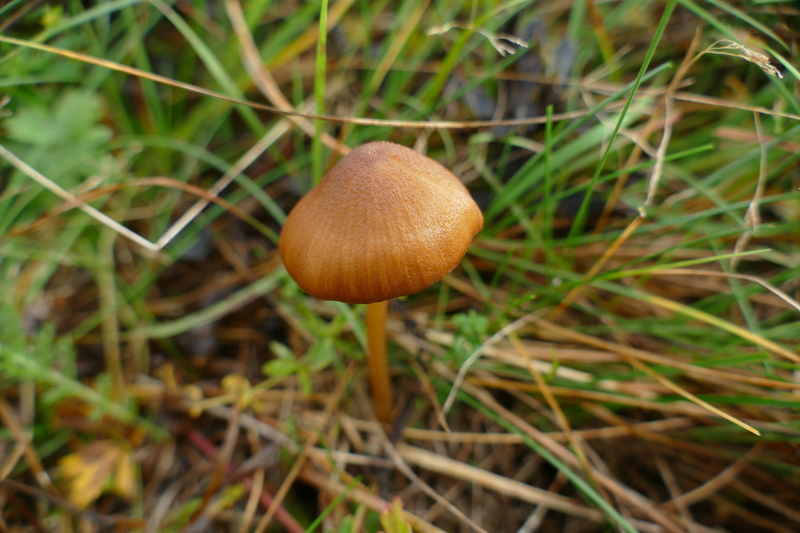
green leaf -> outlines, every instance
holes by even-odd
[[[96,147],[111,140],[111,132],[107,127],[96,124],[102,116],[101,100],[95,95],[79,91],[69,91],[62,94],[52,110],[42,107],[27,107],[20,110],[6,122],[11,139],[22,143],[45,147],[51,147],[59,145],[82,145],[86,148]]]
[[[285,377],[293,374],[300,368],[300,364],[295,359],[277,358],[264,364],[262,367],[262,372],[266,375],[273,377]]]
[[[333,361],[335,357],[335,350],[333,340],[329,338],[326,338],[312,345],[307,354],[307,358],[311,371],[319,371],[330,365]]]
[[[468,313],[455,315],[452,320],[458,329],[458,333],[464,337],[472,344],[476,346],[482,342],[488,331],[489,321],[488,317],[482,315],[471,309]]]
[[[395,497],[393,504],[390,510],[386,510],[381,513],[380,518],[381,526],[383,527],[384,533],[411,533],[412,531],[410,526],[403,516],[402,510],[403,506],[402,501],[399,497]]]
[[[309,374],[306,368],[302,365],[298,365],[297,370],[297,377],[300,384],[301,391],[305,394],[309,395],[313,393],[313,386],[311,382]]]
[[[295,356],[292,350],[286,345],[276,341],[269,342],[269,347],[273,354],[278,358],[295,359]]]

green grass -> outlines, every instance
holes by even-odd
[[[691,530],[706,528],[790,531],[800,528],[797,474],[799,340],[800,116],[797,8],[790,2],[690,0],[550,3],[500,2],[227,0],[222,3],[120,0],[83,8],[79,1],[53,5],[17,0],[0,9],[0,98],[0,144],[69,193],[155,244],[199,198],[188,186],[209,190],[226,175],[231,183],[163,247],[135,245],[0,159],[0,475],[1,527],[71,530],[104,515],[120,531],[194,528],[256,530],[273,496],[283,501],[273,521],[290,531],[312,522],[318,531],[375,531],[385,501],[399,494],[419,531],[457,530],[516,531],[527,521],[543,531]],[[384,433],[372,421],[364,370],[364,307],[312,300],[286,275],[276,250],[281,226],[292,206],[340,157],[332,139],[350,147],[379,139],[419,148],[456,172],[480,203],[486,223],[460,267],[437,285],[392,304],[390,353],[401,414],[390,437],[460,460],[464,468],[444,473],[411,463],[419,477],[470,517],[461,519],[416,488],[386,447]],[[251,77],[229,15],[240,1],[245,25],[278,90],[310,119],[311,136],[278,112]],[[454,433],[487,433],[495,441],[457,444],[436,421],[461,364],[495,333],[534,312],[536,319],[481,351],[445,420]],[[474,467],[573,499],[592,520],[546,509],[528,496],[481,487]],[[682,86],[669,92],[697,26],[704,28]],[[275,440],[317,446],[307,456],[268,447]],[[402,436],[405,428],[436,430],[448,444]],[[496,48],[504,36],[531,39],[503,58]],[[736,43],[735,57],[704,50],[721,39]],[[681,494],[704,492],[688,509],[669,503]],[[671,97],[669,143],[658,151],[666,134],[664,95]],[[749,463],[731,482],[720,483],[738,459]],[[81,509],[80,481],[99,493]],[[660,173],[652,201],[644,208],[653,169]],[[747,225],[746,212],[755,204],[761,217],[758,226]],[[82,478],[69,467],[77,461],[98,476]],[[227,473],[255,456],[261,458],[239,476]],[[340,451],[359,455],[345,470]],[[251,487],[264,480],[261,504]],[[322,486],[318,472],[339,483]],[[784,77],[771,75],[765,57]]]

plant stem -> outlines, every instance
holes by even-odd
[[[388,311],[388,301],[367,304],[366,321],[368,347],[368,367],[374,407],[378,418],[381,422],[390,422],[393,408],[393,397],[389,373],[387,355],[387,342],[385,325]]]

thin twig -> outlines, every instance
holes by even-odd
[[[46,177],[30,166],[0,144],[0,155],[10,162],[13,166],[38,183],[66,201],[76,203],[77,207],[95,219],[145,248],[149,250],[156,251],[160,249],[153,243],[127,228],[91,206],[81,202],[73,195]]]
[[[760,147],[760,158],[759,171],[756,188],[751,202],[746,212],[744,220],[746,229],[738,239],[734,247],[734,253],[741,253],[745,249],[751,238],[759,228],[761,220],[759,208],[759,204],[763,196],[765,187],[767,171],[767,148],[759,114],[754,112],[754,120],[758,142]],[[734,271],[741,257],[734,257],[731,261],[731,269]]]
[[[294,108],[281,91],[272,75],[264,64],[259,55],[258,49],[247,26],[239,0],[225,0],[224,4],[231,24],[242,46],[242,56],[244,64],[259,90],[267,97],[274,106],[282,111],[287,112],[287,116],[307,134],[312,137],[316,134],[312,123],[302,116],[290,114],[295,112]],[[320,137],[321,141],[344,156],[351,151],[349,147],[335,139],[323,131]]]
[[[746,468],[750,465],[752,455],[756,453],[762,448],[762,444],[758,444],[751,449],[745,456],[730,465],[716,476],[700,486],[668,502],[661,505],[666,506],[677,506],[681,505],[690,506],[707,499],[735,479]]]
[[[284,115],[301,117],[339,123],[360,125],[417,128],[467,129],[503,126],[519,126],[545,123],[549,118],[543,116],[518,119],[471,121],[418,121],[374,119],[359,117],[343,117],[328,115],[321,115],[296,111],[285,111],[272,106],[240,99],[161,76],[121,64],[72,51],[4,36],[0,36],[0,41],[20,46],[32,48],[132,75],[192,92],[212,97],[232,103]],[[587,115],[591,110],[583,110],[552,115],[551,119],[555,121],[581,117]]]
[[[800,303],[784,292],[761,278],[756,276],[744,274],[725,272],[721,272],[705,270],[685,269],[680,268],[676,269],[667,268],[653,271],[649,275],[656,275],[660,274],[669,275],[706,276],[722,277],[745,280],[755,283],[763,287],[778,297],[800,313]]]
[[[524,316],[509,324],[502,328],[474,350],[472,354],[467,358],[461,366],[452,386],[451,390],[442,408],[440,416],[440,423],[443,422],[454,402],[459,389],[470,368],[481,356],[485,349],[494,345],[505,337],[521,328],[539,317],[541,313],[537,311]],[[443,427],[447,427],[446,423],[442,423]]]
[[[673,391],[696,404],[703,407],[716,415],[726,419],[748,431],[756,435],[761,436],[761,434],[757,429],[729,414],[715,407],[651,369],[643,363],[632,357],[628,358],[630,364]]]
[[[461,521],[464,525],[473,529],[479,533],[488,533],[484,528],[477,524],[467,516],[463,512],[437,492],[415,474],[408,465],[403,457],[381,429],[378,433],[385,451],[397,469],[407,478],[419,487],[423,492],[445,508]]]
[[[694,522],[689,506],[684,502],[678,500],[681,491],[674,473],[666,460],[662,457],[657,455],[655,458],[655,464],[666,486],[669,491],[676,508],[686,524],[690,533],[697,533],[697,529]]]
[[[672,118],[673,108],[673,99],[666,95],[664,103],[665,110],[664,121],[664,128],[662,138],[658,150],[656,154],[655,163],[648,185],[647,193],[644,206],[651,205],[655,197],[662,174],[666,157],[666,153],[671,136],[673,122]]]

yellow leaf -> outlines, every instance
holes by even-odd
[[[67,484],[66,494],[75,505],[85,508],[98,498],[109,485],[112,480],[112,475],[116,478],[111,486],[114,492],[126,498],[136,497],[135,468],[129,449],[111,440],[103,440],[91,443],[78,452],[66,456],[59,461],[61,476]]]
[[[250,382],[243,376],[239,374],[231,374],[222,378],[221,383],[222,388],[231,393],[237,395],[237,405],[239,409],[246,409],[250,404],[253,399],[254,395]]]
[[[113,491],[118,495],[128,500],[132,500],[137,496],[136,483],[136,472],[134,463],[130,451],[126,450],[121,455],[118,462],[114,478],[114,482]]]
[[[200,404],[204,397],[202,389],[195,385],[186,385],[181,387],[181,391],[185,398],[190,402],[189,415],[193,418],[197,418],[201,416],[202,412],[202,408]]]

